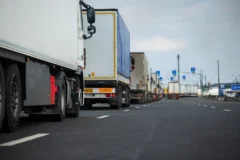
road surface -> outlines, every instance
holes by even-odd
[[[112,110],[107,107],[97,107],[90,110],[81,110],[79,118],[66,119],[61,123],[48,120],[44,121],[34,121],[25,116],[21,118],[21,122],[19,127],[16,132],[10,134],[0,133],[0,156],[2,160],[45,160],[142,160],[240,160],[240,103],[208,100],[197,98],[183,98],[179,100],[163,100],[154,103],[141,105],[133,105],[129,108],[124,108],[120,110]]]

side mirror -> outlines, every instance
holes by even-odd
[[[90,7],[88,8],[87,9],[87,19],[89,24],[91,24],[95,23],[95,12],[94,8]]]
[[[135,65],[135,59],[133,57],[129,57],[131,58],[131,65]]]

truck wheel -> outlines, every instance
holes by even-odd
[[[1,130],[4,119],[5,109],[5,82],[3,69],[0,61],[0,130]]]
[[[122,107],[122,87],[120,86],[119,85],[118,90],[117,94],[118,92],[117,97],[117,104],[115,105],[110,105],[110,108],[119,109]]]
[[[126,95],[125,97],[126,103],[121,105],[124,107],[129,107],[130,105],[130,93],[129,89],[126,89]]]
[[[79,117],[79,109],[78,105],[73,105],[73,101],[71,97],[70,99],[69,103],[69,107],[68,107],[66,113],[66,117],[72,117],[76,118]],[[69,108],[70,108],[69,110],[68,108]]]
[[[10,64],[6,70],[5,74],[6,82],[6,89],[7,87],[6,94],[6,106],[4,124],[4,129],[8,132],[14,132],[19,122],[20,115],[22,110],[22,106],[21,87],[21,83],[20,74],[18,68],[19,67],[15,64]]]
[[[57,107],[59,110],[59,114],[57,114],[57,121],[63,121],[64,117],[65,119],[66,102],[66,94],[65,83],[63,83],[60,89],[58,96],[57,103]]]

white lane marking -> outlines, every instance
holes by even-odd
[[[199,103],[198,105],[200,106],[202,104]]]
[[[204,105],[205,107],[209,105]]]
[[[141,107],[136,107],[134,108],[139,109]]]
[[[224,109],[222,110],[228,112],[232,110]]]
[[[122,110],[125,112],[131,111],[128,109],[126,110]]]
[[[210,107],[214,109],[215,107],[214,106]]]
[[[6,143],[0,144],[1,147],[7,147],[16,145],[22,143],[33,140],[34,139],[35,139],[45,136],[49,135],[49,133],[40,133],[42,134],[37,134],[30,136],[26,137],[16,140],[11,141]]]
[[[97,117],[97,119],[101,119],[109,117],[109,115],[102,115],[104,116]]]
[[[142,105],[145,106],[147,105]]]

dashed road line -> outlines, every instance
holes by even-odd
[[[224,109],[222,110],[228,112],[232,110]]]
[[[131,110],[128,109],[127,110],[123,110],[123,112],[127,112]]]
[[[26,137],[16,140],[11,141],[6,143],[0,144],[0,147],[8,147],[23,143],[29,141],[42,137],[49,135],[49,133],[38,133],[40,134],[36,134],[31,136]]]
[[[97,117],[97,119],[101,119],[109,117],[111,115],[102,115],[104,116]]]
[[[134,108],[139,109],[141,107],[136,107]]]
[[[204,105],[204,107],[205,107],[209,105]]]
[[[213,109],[216,107],[214,106],[210,107]]]

